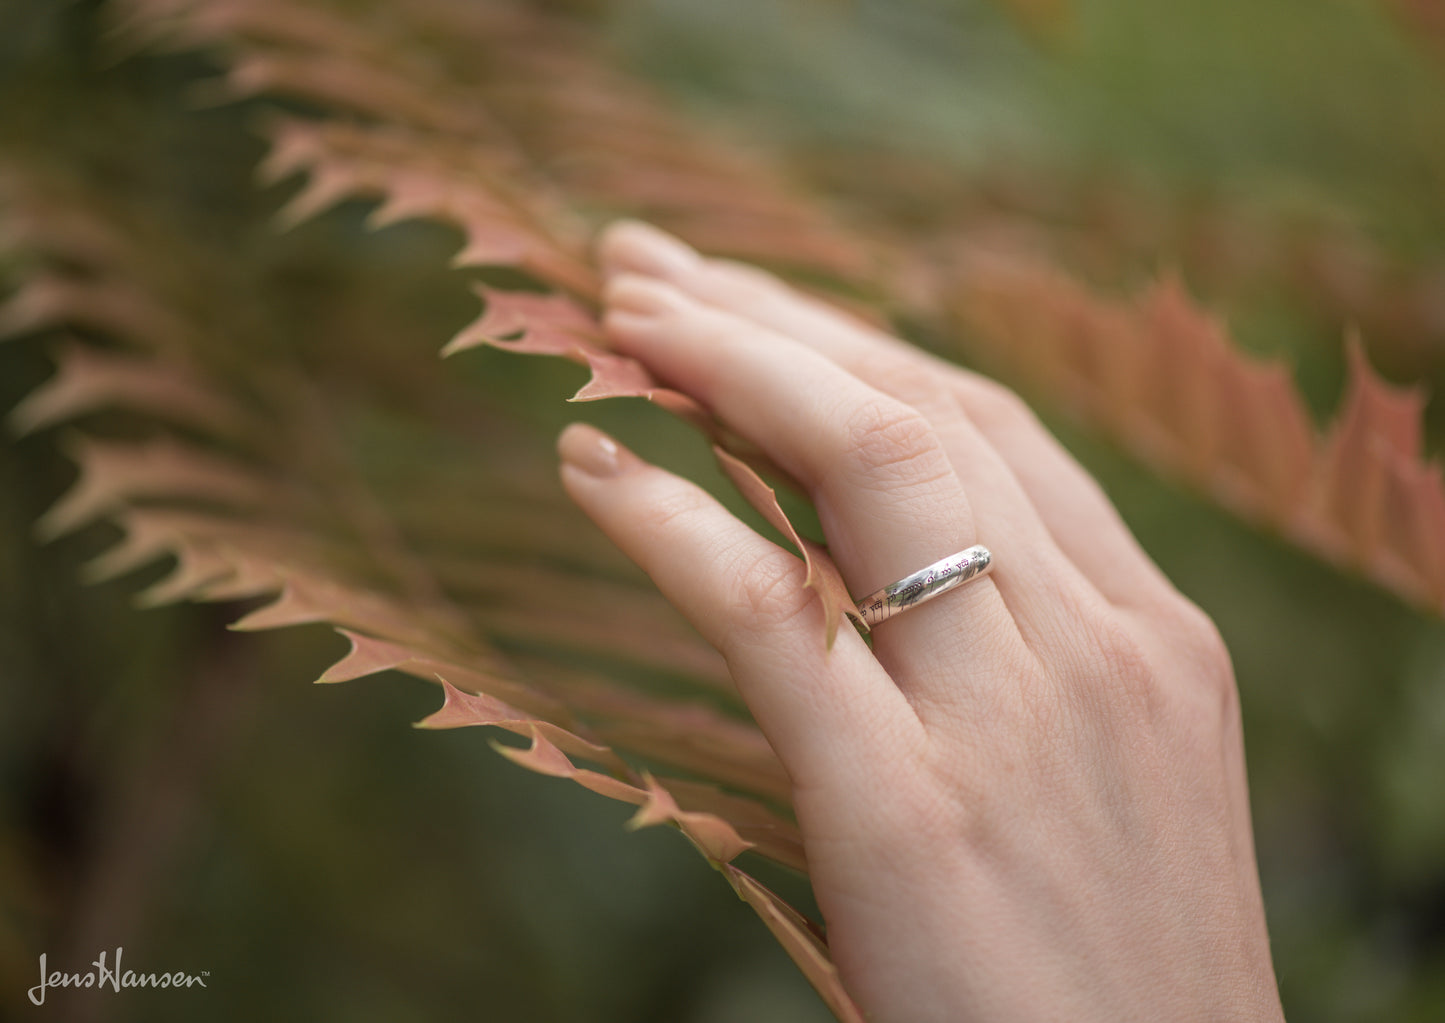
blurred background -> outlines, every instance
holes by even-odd
[[[36,542],[32,525],[74,479],[61,433],[0,443],[0,1018],[620,1021],[825,1020],[830,1015],[762,926],[682,839],[664,829],[624,832],[629,808],[505,763],[477,730],[419,732],[407,727],[439,704],[435,688],[398,675],[327,688],[307,686],[346,645],[321,627],[255,635],[226,632],[238,608],[188,605],[137,611],[132,598],[160,570],[85,587],[80,566],[115,538],[100,525],[48,545]],[[1286,357],[1321,423],[1340,401],[1345,329],[1358,326],[1372,360],[1390,380],[1440,386],[1445,364],[1445,37],[1426,6],[1371,0],[1117,0],[1004,4],[953,0],[592,0],[554,4],[696,122],[784,158],[800,181],[828,188],[844,214],[936,222],[1043,254],[1104,291],[1125,294],[1171,268],[1248,350]],[[1176,584],[1216,619],[1233,653],[1242,695],[1258,848],[1279,980],[1291,1021],[1445,1019],[1445,622],[1339,573],[1164,482],[1041,407]],[[0,0],[0,160],[20,158],[175,231],[227,281],[240,276],[303,348],[307,324],[339,318],[423,362],[476,311],[460,276],[444,270],[456,237],[415,223],[367,234],[364,205],[348,205],[283,236],[268,221],[291,189],[255,187],[255,109],[198,103],[214,65],[198,55],[118,55],[104,33],[104,3]],[[546,478],[576,369],[487,352],[467,379],[508,413],[517,463]],[[120,944],[133,968],[209,971],[207,991],[133,993],[33,1007],[39,954],[70,971]],[[630,406],[582,412],[654,457],[705,476],[705,450],[655,413]],[[9,410],[52,372],[45,340],[23,337],[0,346],[0,412]],[[383,461],[397,424],[385,419],[362,449]],[[1427,410],[1428,447],[1438,452],[1445,413]]]

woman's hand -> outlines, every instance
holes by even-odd
[[[791,776],[813,884],[842,980],[871,1019],[882,1021],[1280,1019],[1249,820],[1238,698],[1227,653],[1210,621],[1168,583],[1134,541],[1101,491],[1009,391],[874,331],[748,267],[705,260],[670,237],[638,224],[618,225],[603,240],[608,330],[618,348],[702,403],[803,483],[816,505],[834,560],[858,597],[978,542],[993,551],[994,572],[878,625],[871,648],[849,628],[825,651],[820,604],[804,586],[802,563],[743,524],[696,486],[643,462],[588,426],[571,426],[560,441],[563,482],[572,496],[726,658],[737,685]]]

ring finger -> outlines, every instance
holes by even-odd
[[[868,593],[940,558],[990,538],[978,535],[969,500],[935,431],[918,411],[870,387],[817,352],[785,336],[698,303],[659,282],[623,277],[609,284],[607,324],[619,350],[644,362],[662,379],[696,397],[795,476],[813,496],[834,557],[854,594]],[[1031,656],[993,580],[987,578],[884,624],[874,651],[909,695],[930,699],[930,681],[956,677],[958,664],[993,665],[1006,675]]]

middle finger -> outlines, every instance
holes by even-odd
[[[822,355],[789,338],[697,302],[658,282],[622,276],[609,283],[607,325],[620,351],[642,361],[663,380],[696,397],[798,479],[813,498],[835,559],[855,596],[869,593],[941,558],[990,538],[978,534],[969,500],[935,431],[917,410],[869,386]],[[987,577],[880,625],[874,652],[911,696],[930,697],[929,687],[956,676],[959,663],[994,667],[1007,674],[1032,657],[992,577]]]

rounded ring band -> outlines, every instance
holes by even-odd
[[[897,613],[912,608],[967,582],[987,574],[993,565],[990,551],[982,545],[976,545],[941,560],[874,592],[856,603],[857,610],[869,627],[874,627]]]

